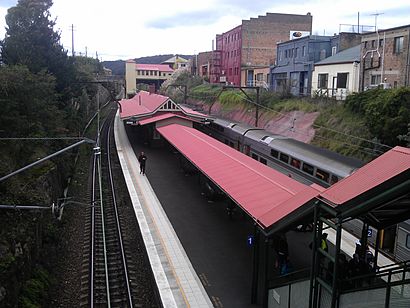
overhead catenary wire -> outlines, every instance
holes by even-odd
[[[393,148],[387,145],[363,138],[335,130],[330,128],[315,124],[312,125],[316,128],[317,128],[330,131],[334,133],[339,134],[344,136],[362,141],[367,142],[376,146],[380,146],[387,149]],[[255,102],[246,98],[246,97],[239,94],[234,91],[233,93],[242,99],[254,105],[265,109],[266,110],[271,111],[277,114],[287,118],[292,119],[291,115],[286,114],[264,105],[258,104]],[[380,154],[384,153],[384,151],[376,150],[364,147],[361,148],[363,148],[375,152],[379,152]],[[337,141],[342,143],[346,145],[350,145],[344,141],[331,139],[334,141]],[[215,96],[207,96],[207,98],[214,98],[218,98]],[[349,144],[352,146],[357,147],[362,147],[357,145],[353,144]],[[187,96],[194,99],[195,97],[196,96],[191,95]],[[204,99],[204,97],[197,97],[195,98]],[[329,140],[330,142],[330,139],[326,139]]]

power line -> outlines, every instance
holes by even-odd
[[[345,142],[340,140],[327,138],[319,135],[319,134],[312,135],[303,131],[293,128],[294,132],[300,135],[311,137],[315,137],[323,140],[330,141],[335,141],[343,145],[356,149],[361,152],[365,154],[373,156],[377,156],[385,152],[356,144],[350,143]],[[382,145],[382,144],[369,140],[359,137],[351,135],[334,130],[331,131],[364,141],[371,143],[375,145]],[[282,113],[273,109],[263,105],[258,106],[267,110],[272,111],[282,116],[293,120],[294,118],[287,114]],[[239,94],[234,92],[234,94],[244,100],[256,105],[254,102]],[[285,125],[277,124],[273,123],[272,125],[278,127],[284,127],[289,128]],[[190,95],[191,98],[203,99],[206,97],[202,97]],[[332,130],[325,127],[318,125],[312,125],[319,128],[325,129]],[[217,98],[217,96],[207,96],[207,98]],[[392,148],[384,144],[383,146],[390,148]]]

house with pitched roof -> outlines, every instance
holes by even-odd
[[[338,100],[345,100],[349,94],[359,91],[360,71],[360,54],[361,46],[359,45],[346,49],[314,64],[314,70],[312,73],[312,91],[311,89],[312,96],[317,97],[317,96],[324,97],[334,98]]]

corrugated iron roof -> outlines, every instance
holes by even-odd
[[[133,98],[129,99],[124,99],[120,101],[121,109],[120,116],[122,119],[128,117],[145,114],[152,112],[158,108],[162,104],[170,98],[157,94],[144,91],[139,91]]]
[[[169,65],[165,64],[140,64],[136,63],[136,69],[139,70],[148,70],[164,72],[174,72],[174,71]]]
[[[152,117],[141,120],[139,120],[138,124],[143,125],[144,125],[167,119],[174,117],[182,118],[183,119],[192,120],[186,117],[172,113],[162,113],[164,114],[159,114]]]
[[[410,149],[397,146],[356,171],[351,175],[345,178],[332,186],[319,195],[337,206],[345,203],[353,199],[398,175],[410,169]]]
[[[259,162],[192,128],[175,124],[171,124],[157,129],[163,137],[171,143],[199,169],[205,174],[251,216],[256,222],[261,218],[262,227],[267,228],[320,193],[313,188],[300,183],[285,175]]]
[[[151,115],[155,115],[156,111],[164,111],[158,108],[168,100],[170,100],[169,97],[157,94],[144,91],[139,91],[133,98],[129,99],[124,99],[119,102],[120,106],[121,104],[120,118],[123,119],[135,116],[136,117],[146,116]],[[199,112],[195,111],[188,107],[175,104],[177,107],[174,112],[181,112],[186,115],[198,118],[207,118],[207,116]]]

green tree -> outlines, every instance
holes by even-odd
[[[45,69],[56,77],[57,86],[57,90],[61,91],[69,85],[73,76],[73,68],[67,55],[60,43],[60,34],[54,31],[55,21],[51,19],[51,16],[49,11],[52,5],[52,0],[19,0],[17,5],[9,9],[5,19],[7,24],[5,37],[1,44],[1,53],[2,61],[8,65],[26,65],[32,73],[37,73]]]

